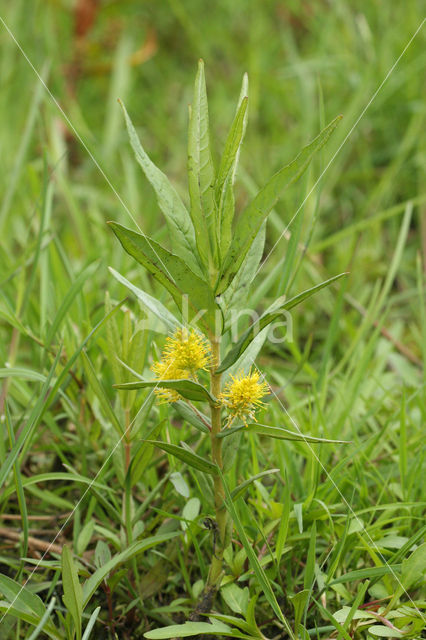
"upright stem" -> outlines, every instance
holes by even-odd
[[[222,573],[222,563],[224,550],[226,542],[226,535],[228,515],[224,505],[225,493],[221,477],[218,475],[214,475],[214,491],[216,522],[218,529],[218,534],[207,583],[206,587],[215,591],[219,585]],[[221,408],[218,406],[211,406],[211,444],[212,460],[222,470],[222,439],[217,437],[221,429]],[[211,372],[211,392],[214,397],[218,397],[221,390],[221,374],[216,374],[215,369],[218,365],[220,358],[220,339],[216,337],[211,339],[211,345],[213,361],[213,366]]]

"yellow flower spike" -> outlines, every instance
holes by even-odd
[[[205,369],[210,364],[211,358],[209,349],[204,339],[193,330],[190,332],[185,328],[176,330],[172,337],[168,337],[160,360],[152,365],[151,369],[155,374],[157,380],[185,379],[189,378],[197,380],[196,372],[200,369]],[[160,402],[175,402],[181,398],[180,394],[177,391],[158,387],[153,390],[158,397]]]
[[[189,377],[189,372],[178,368],[173,361],[161,360],[154,363],[151,368],[155,375],[157,380],[170,380],[185,379]],[[158,387],[154,388],[154,392],[158,397],[159,403],[176,402],[181,398],[180,394],[174,390]]]
[[[177,329],[172,337],[168,337],[163,352],[163,359],[168,361],[172,360],[177,367],[191,372],[191,377],[195,377],[197,370],[204,369],[211,363],[211,356],[209,348],[206,343],[205,339],[193,330],[189,331],[184,328],[182,329]]]
[[[231,376],[231,380],[225,386],[224,391],[220,394],[219,399],[229,412],[228,425],[236,418],[240,418],[247,427],[248,421],[256,421],[255,414],[256,409],[260,407],[264,404],[261,400],[269,391],[268,384],[264,381],[260,381],[260,376],[259,372],[250,370],[247,376],[242,370],[235,376]]]

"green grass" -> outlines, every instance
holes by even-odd
[[[58,3],[16,1],[0,13],[88,148],[83,147],[5,29],[0,23],[0,390],[2,435],[0,443],[0,616],[26,583],[0,627],[0,638],[73,637],[69,619],[81,624],[86,638],[138,639],[147,631],[185,622],[197,604],[215,548],[213,531],[202,522],[213,515],[211,489],[203,473],[146,444],[143,439],[184,442],[201,455],[206,454],[203,436],[186,420],[153,403],[149,390],[118,392],[113,384],[131,379],[116,357],[143,375],[162,348],[163,336],[141,328],[143,305],[107,270],[110,266],[173,310],[173,303],[121,248],[105,222],[112,219],[134,228],[129,212],[142,230],[167,246],[169,241],[154,194],[133,158],[117,97],[123,99],[146,149],[185,199],[187,111],[198,57],[205,59],[212,135],[218,155],[228,131],[244,70],[250,78],[249,122],[236,183],[237,207],[240,211],[259,187],[339,113],[344,120],[301,180],[284,194],[269,218],[264,264],[253,282],[249,306],[263,311],[280,295],[292,296],[346,270],[351,274],[292,311],[293,342],[266,344],[256,363],[275,391],[258,421],[316,437],[345,440],[350,444],[314,444],[268,439],[250,431],[225,438],[230,471],[226,477],[227,503],[234,522],[232,553],[225,554],[225,575],[209,629],[230,638],[221,621],[251,637],[287,637],[280,613],[297,638],[400,637],[388,624],[404,629],[407,638],[421,638],[425,609],[425,375],[426,331],[424,279],[426,242],[424,174],[424,26],[352,132],[353,125],[423,20],[420,3],[332,3],[221,1],[207,14],[204,2],[174,0],[162,3],[104,2],[83,42],[75,42],[71,11]],[[126,447],[117,443],[124,425],[132,424],[132,477],[126,476]],[[237,501],[232,491],[250,479]],[[79,602],[79,581],[83,587],[84,612]],[[128,65],[138,51],[142,62]],[[71,66],[78,61],[80,72],[73,76]]]

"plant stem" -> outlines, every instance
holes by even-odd
[[[226,540],[228,518],[228,514],[225,508],[224,503],[225,494],[223,485],[220,475],[214,476],[214,489],[216,521],[218,528],[218,538],[215,550],[212,559],[207,582],[206,589],[215,592],[219,586],[222,573],[222,563]],[[212,460],[222,470],[222,439],[217,437],[221,429],[221,410],[220,406],[211,406],[211,448]],[[219,363],[220,357],[220,338],[214,337],[211,340],[211,345],[213,361],[213,366],[211,370],[211,392],[214,397],[218,397],[221,390],[221,374],[216,374],[215,371]]]

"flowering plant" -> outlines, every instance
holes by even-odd
[[[155,380],[138,377],[133,381],[116,384],[117,388],[130,391],[143,388],[152,388],[159,402],[171,404],[179,415],[210,438],[210,459],[202,457],[183,442],[180,446],[158,440],[149,442],[203,473],[212,482],[214,499],[214,528],[217,533],[208,576],[201,599],[191,619],[209,611],[223,576],[223,560],[225,551],[230,544],[235,511],[225,477],[230,463],[224,461],[223,446],[225,439],[235,437],[236,432],[253,431],[272,437],[305,440],[306,436],[256,422],[256,413],[263,405],[263,399],[269,392],[269,386],[252,363],[267,336],[268,327],[296,305],[343,275],[336,276],[288,300],[280,299],[247,328],[234,344],[230,344],[231,312],[242,303],[262,257],[265,237],[265,221],[285,188],[297,180],[307,168],[313,156],[328,140],[339,120],[335,119],[287,165],[273,176],[236,219],[233,187],[246,126],[248,110],[248,79],[244,77],[235,115],[218,168],[213,163],[210,141],[208,112],[203,62],[200,61],[190,110],[188,160],[189,210],[166,177],[151,161],[142,146],[124,106],[123,110],[130,139],[137,160],[156,193],[159,206],[166,218],[172,251],[143,234],[129,229],[115,222],[110,225],[124,249],[166,289],[174,300],[178,313],[174,315],[158,300],[133,285],[113,270],[115,277],[137,294],[142,302],[170,331],[161,355],[151,366]],[[272,593],[269,600],[278,616],[283,616]],[[200,404],[208,407],[208,416],[199,408]],[[254,570],[261,571],[252,555],[248,557],[255,563]]]

